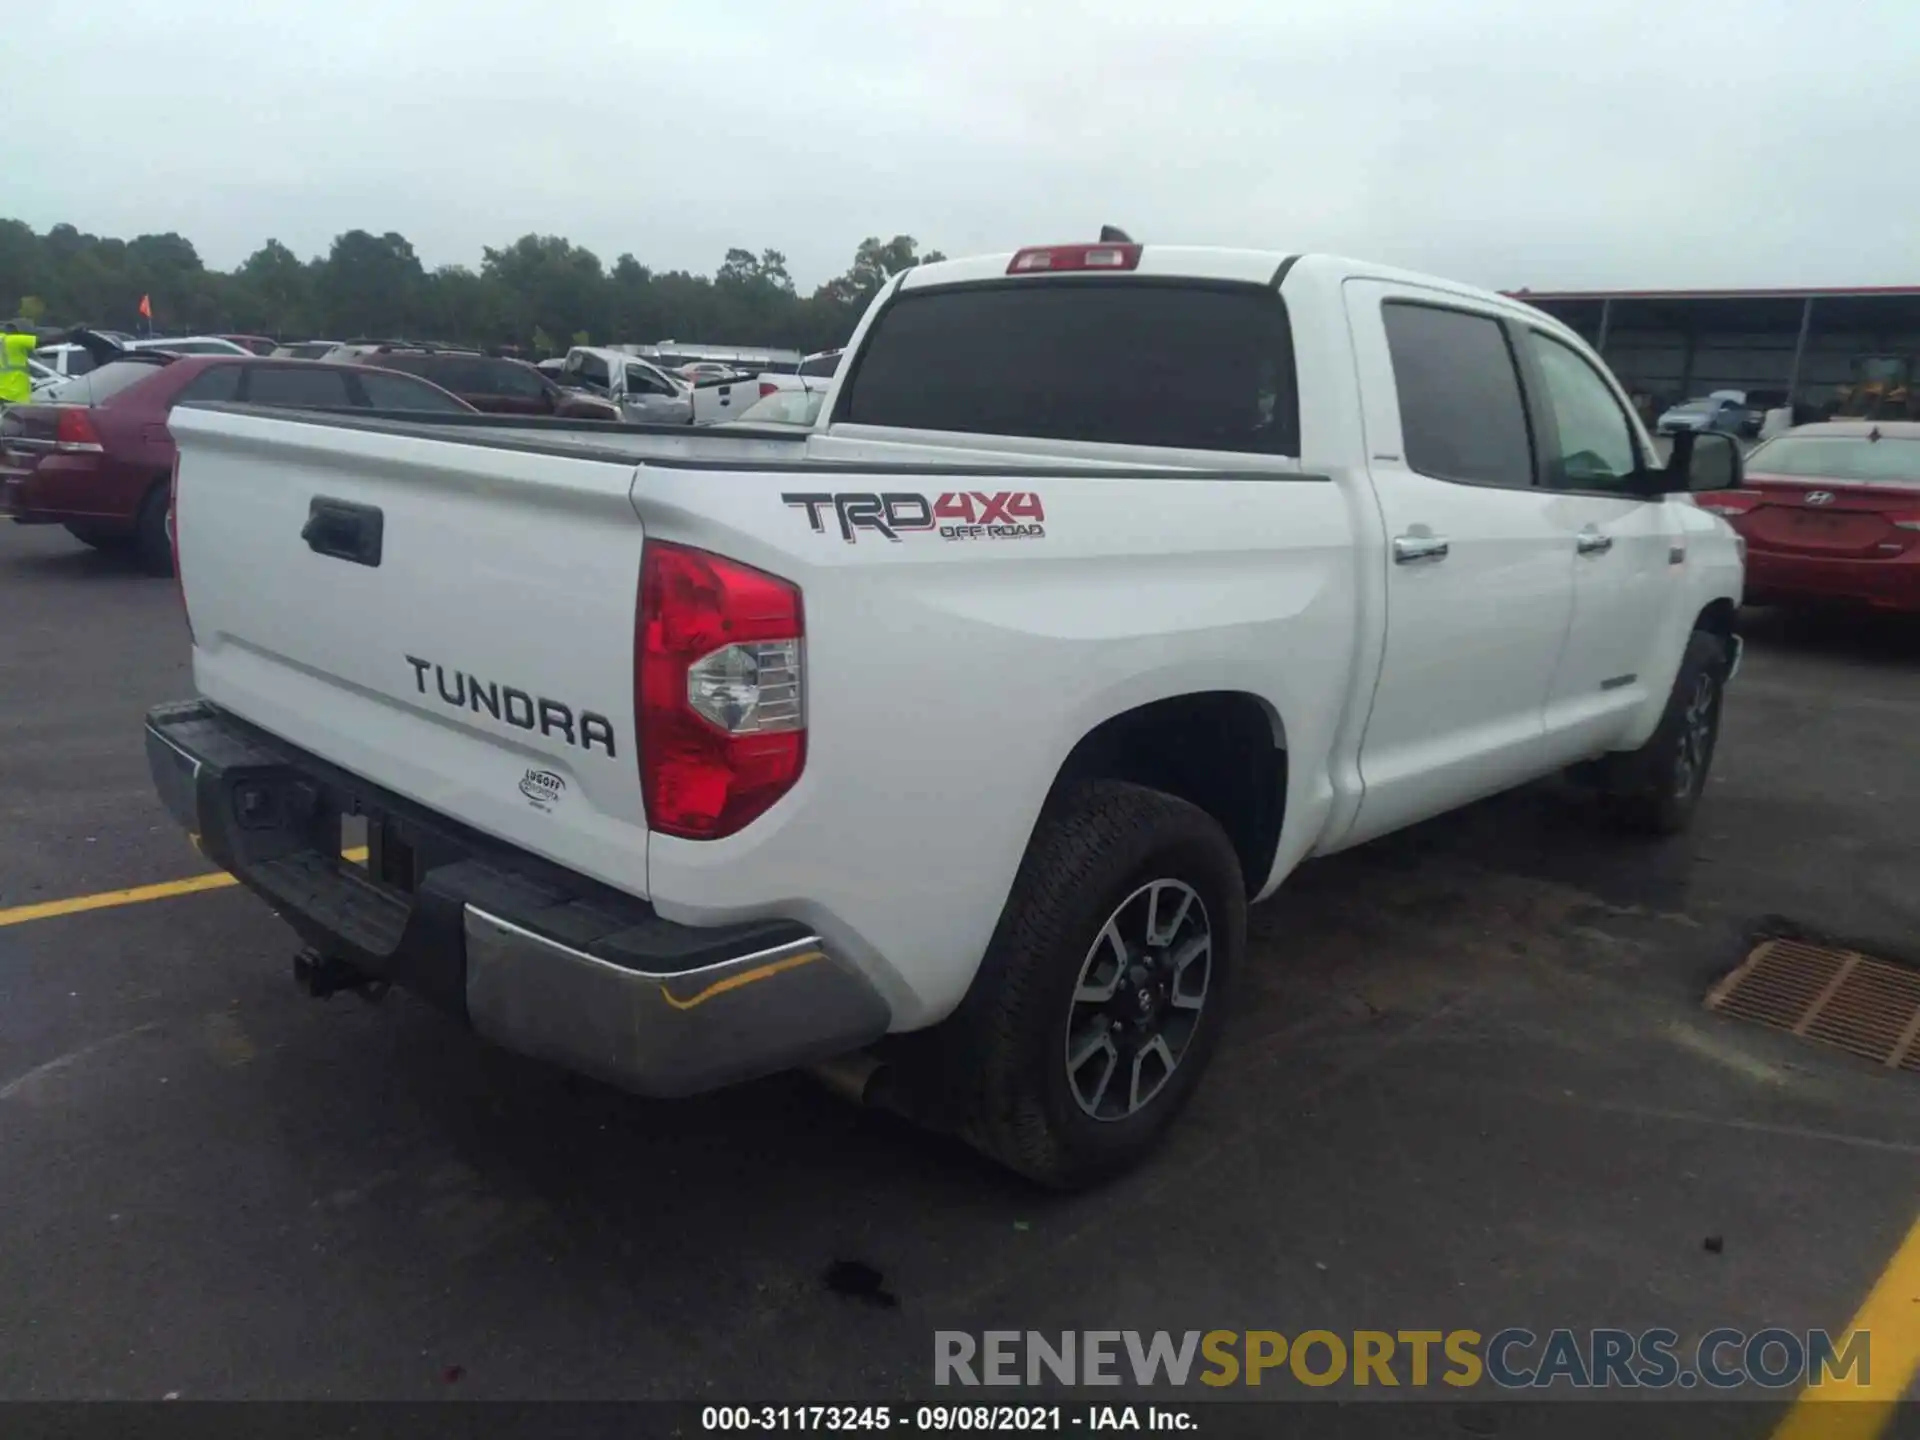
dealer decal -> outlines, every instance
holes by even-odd
[[[1044,508],[1038,493],[1023,491],[983,492],[946,492],[932,499],[917,493],[893,492],[785,493],[781,498],[788,507],[803,509],[814,533],[825,533],[830,516],[845,542],[854,543],[862,530],[898,544],[908,534],[933,533],[948,541],[1044,538]]]
[[[565,779],[554,771],[537,768],[529,768],[519,783],[519,789],[533,807],[551,814],[567,790]]]

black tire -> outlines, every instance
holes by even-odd
[[[1136,1163],[1157,1143],[1191,1095],[1216,1045],[1246,938],[1246,892],[1236,852],[1218,822],[1194,805],[1156,790],[1103,780],[1079,786],[1050,808],[1035,832],[959,1024],[975,1079],[961,1131],[980,1151],[1041,1184],[1062,1189],[1088,1184]],[[1135,927],[1144,907],[1143,943],[1134,962],[1124,962],[1106,938],[1108,924]],[[1069,1073],[1069,1045],[1104,1045],[1114,1059],[1095,1052],[1075,1076]],[[1130,1094],[1109,1098],[1096,1066],[1112,1081],[1126,1068]],[[1111,981],[1110,1001],[1078,999]],[[1181,912],[1172,919],[1152,908],[1162,904]],[[1128,1021],[1103,1018],[1127,1006]],[[1205,933],[1204,974],[1196,940]],[[1157,930],[1166,943],[1149,949]]]
[[[173,575],[172,545],[166,528],[170,497],[170,480],[162,480],[151,488],[143,501],[137,520],[133,546],[135,556],[142,570],[151,575],[164,577]]]
[[[68,523],[63,527],[76,539],[94,549],[109,553],[124,551],[132,544],[132,537],[125,532],[105,531],[88,525]]]
[[[1661,721],[1645,745],[1637,751],[1608,757],[1600,774],[1603,802],[1613,818],[1627,828],[1651,834],[1673,835],[1687,828],[1706,785],[1717,740],[1724,686],[1730,662],[1729,647],[1720,636],[1697,630],[1691,634]]]

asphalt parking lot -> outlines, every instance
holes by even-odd
[[[291,933],[249,894],[231,887],[7,924],[19,907],[204,874],[207,868],[150,794],[139,734],[144,708],[190,692],[186,635],[171,582],[144,578],[53,531],[0,527],[0,1398],[858,1398],[927,1393],[935,1329],[1477,1328],[1842,1328],[1920,1213],[1920,1080],[1703,1012],[1700,996],[1759,936],[1792,929],[1914,959],[1920,940],[1920,626],[1752,618],[1748,661],[1730,700],[1712,789],[1691,835],[1650,845],[1605,830],[1570,788],[1543,784],[1305,869],[1253,918],[1253,959],[1230,1041],[1175,1139],[1143,1170],[1091,1195],[1044,1197],[957,1147],[783,1077],[686,1103],[645,1103],[498,1053],[410,999],[309,1001],[290,982]],[[822,1276],[843,1259],[878,1271],[877,1294],[840,1294]]]

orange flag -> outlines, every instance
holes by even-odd
[[[139,303],[138,314],[151,321],[152,313],[149,296],[143,294]]]

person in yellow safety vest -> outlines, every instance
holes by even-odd
[[[58,344],[66,337],[67,331],[38,332],[29,321],[14,320],[6,323],[0,337],[0,405],[27,403],[32,399],[32,382],[27,363],[28,357],[42,344]]]

